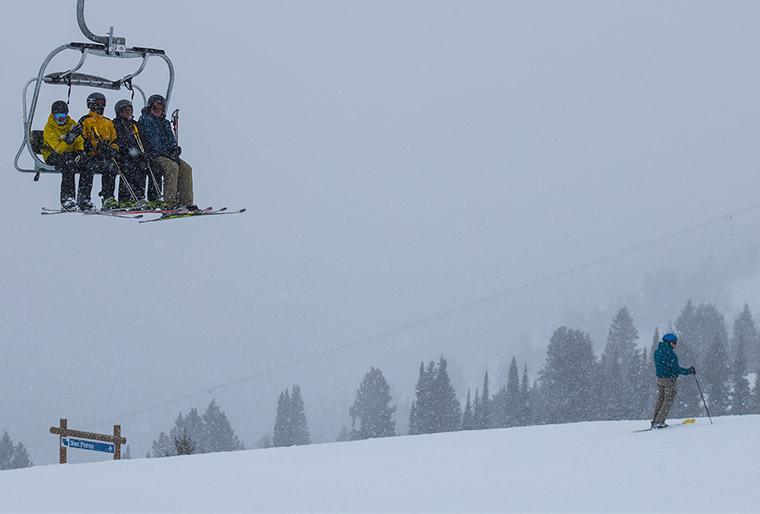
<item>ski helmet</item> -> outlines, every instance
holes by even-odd
[[[59,100],[54,102],[51,107],[51,114],[69,114],[69,108],[67,103]]]
[[[124,99],[118,101],[115,105],[114,110],[116,115],[119,116],[124,109],[129,108],[133,108],[133,107],[132,103],[128,100]]]
[[[663,336],[662,340],[667,343],[675,343],[679,340],[678,339],[677,335],[673,333],[667,333]]]
[[[151,108],[156,104],[160,104],[166,107],[166,101],[165,99],[162,95],[156,94],[150,96],[147,103],[147,107],[150,109]]]
[[[104,111],[106,104],[106,99],[103,94],[98,92],[94,92],[87,97],[87,106],[90,110],[102,115]]]

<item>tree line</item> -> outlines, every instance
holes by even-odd
[[[475,391],[468,389],[461,400],[450,380],[446,357],[420,364],[408,421],[408,435],[544,424],[602,420],[649,419],[652,414],[655,390],[652,354],[660,340],[660,330],[655,330],[650,345],[639,345],[639,335],[629,311],[622,306],[613,317],[601,355],[596,356],[591,338],[586,332],[562,326],[555,330],[547,348],[545,363],[531,384],[525,363],[521,370],[515,358],[511,359],[505,383],[498,386],[493,393],[487,370]],[[760,331],[748,305],[737,316],[730,332],[724,317],[714,305],[708,303],[696,305],[690,300],[681,311],[673,326],[666,329],[679,334],[678,354],[681,366],[695,366],[712,415],[760,414],[760,356]],[[201,416],[195,407],[185,415],[180,412],[168,434],[162,431],[154,442],[147,458],[244,449],[227,416],[213,399]],[[398,436],[396,413],[390,386],[379,368],[372,367],[364,376],[348,409],[352,426],[344,426],[337,437],[338,441]],[[257,447],[278,447],[309,444],[311,440],[301,388],[295,385],[279,393],[273,430],[258,441]],[[682,377],[672,417],[689,417],[703,414],[703,407],[695,381]],[[33,465],[22,443],[14,444],[6,432],[0,442],[0,470]]]

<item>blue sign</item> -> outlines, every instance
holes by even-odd
[[[115,447],[114,443],[97,442],[80,439],[69,437],[62,437],[61,440],[62,445],[66,447],[102,452],[111,453],[111,454],[115,453]]]

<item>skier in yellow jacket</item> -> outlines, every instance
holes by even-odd
[[[106,99],[104,95],[96,92],[89,95],[87,99],[87,106],[90,111],[80,122],[87,152],[87,169],[93,173],[100,171],[101,175],[101,190],[99,194],[104,209],[110,209],[118,206],[115,196],[116,177],[117,171],[115,157],[118,156],[119,148],[116,143],[117,135],[113,122],[103,115],[106,107]]]
[[[69,109],[67,103],[62,101],[57,101],[52,104],[51,112],[43,132],[43,139],[42,156],[46,163],[55,167],[62,175],[60,193],[60,198],[62,209],[71,210],[78,206],[81,210],[89,210],[93,208],[90,198],[93,178],[91,173],[85,166],[84,142],[81,136],[73,130],[77,123],[69,117]],[[80,173],[78,193],[75,201],[75,173]]]

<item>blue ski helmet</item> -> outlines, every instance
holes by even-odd
[[[677,335],[673,333],[666,333],[662,338],[663,341],[667,343],[675,343],[679,340],[678,339]]]

